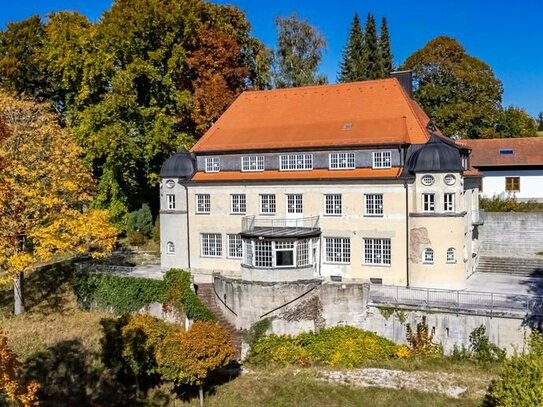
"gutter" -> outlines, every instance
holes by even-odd
[[[409,288],[410,284],[410,276],[409,253],[409,215],[408,192],[408,185],[407,180],[404,180],[405,196],[405,224],[406,232],[405,230],[406,246],[406,287]]]

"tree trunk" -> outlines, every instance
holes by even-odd
[[[203,385],[200,385],[199,389],[199,393],[200,407],[203,407],[204,405],[204,396]]]
[[[24,301],[24,273],[20,272],[16,277],[13,284],[14,292],[14,314],[19,315],[25,312]]]

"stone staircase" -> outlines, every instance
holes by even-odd
[[[216,302],[216,295],[212,283],[200,283],[196,285],[196,292],[199,298],[216,317],[218,322],[226,331],[230,333],[231,338],[236,354],[236,358],[239,360],[241,356],[241,348],[243,336],[241,332],[234,327],[224,316],[222,311]]]
[[[485,272],[502,273],[514,275],[520,275],[534,277],[543,277],[543,259],[531,258],[514,258],[481,256],[476,271],[479,272]]]

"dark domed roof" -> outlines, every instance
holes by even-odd
[[[194,169],[194,161],[191,155],[182,147],[176,154],[166,160],[163,164],[161,168],[160,175],[161,178],[181,178],[186,179],[192,176]]]
[[[415,173],[426,172],[459,172],[463,171],[462,161],[460,149],[448,143],[437,136],[433,135],[427,143],[412,153],[407,160],[407,165],[409,172]]]

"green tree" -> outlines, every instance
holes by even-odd
[[[393,55],[391,49],[390,38],[387,21],[384,16],[381,21],[380,33],[379,42],[379,47],[381,55],[382,67],[382,77],[389,77],[391,72],[393,71]]]
[[[543,112],[539,112],[538,116],[537,117],[537,123],[538,127],[537,130],[539,131],[543,131]]]
[[[527,113],[523,109],[513,106],[509,106],[500,113],[496,127],[497,136],[509,138],[512,137],[529,137],[536,136],[537,128],[536,121]]]
[[[145,203],[140,209],[132,212],[128,215],[127,224],[127,232],[137,232],[142,234],[147,237],[149,237],[152,231],[153,227],[153,220],[151,211],[149,205]]]
[[[444,134],[449,135],[457,134],[464,138],[472,138],[491,137],[495,132],[495,125],[499,116],[501,108],[502,84],[495,76],[491,68],[484,62],[467,54],[463,46],[455,39],[443,35],[428,42],[425,46],[408,57],[402,68],[412,70],[416,84],[414,96]]]
[[[32,97],[38,97],[42,98],[47,96],[47,84],[43,70],[43,64],[40,58],[40,51],[43,45],[45,28],[40,17],[36,15],[24,20],[18,22],[8,23],[6,30],[0,33],[0,84],[3,88],[20,93],[25,93]]]
[[[368,14],[365,27],[364,46],[365,74],[365,78],[370,80],[375,79],[380,79],[383,75],[383,65],[381,51],[379,45],[375,20],[372,14]]]
[[[323,51],[326,45],[326,41],[320,32],[306,21],[299,19],[294,13],[287,17],[278,17],[275,21],[277,32],[277,47],[273,54],[273,83],[276,88],[283,88],[322,84],[326,83],[326,76],[317,73],[318,67],[321,61]]]
[[[348,82],[361,81],[366,79],[364,49],[364,35],[359,18],[358,14],[355,13],[351,26],[347,43],[343,52],[338,79],[339,82]]]

